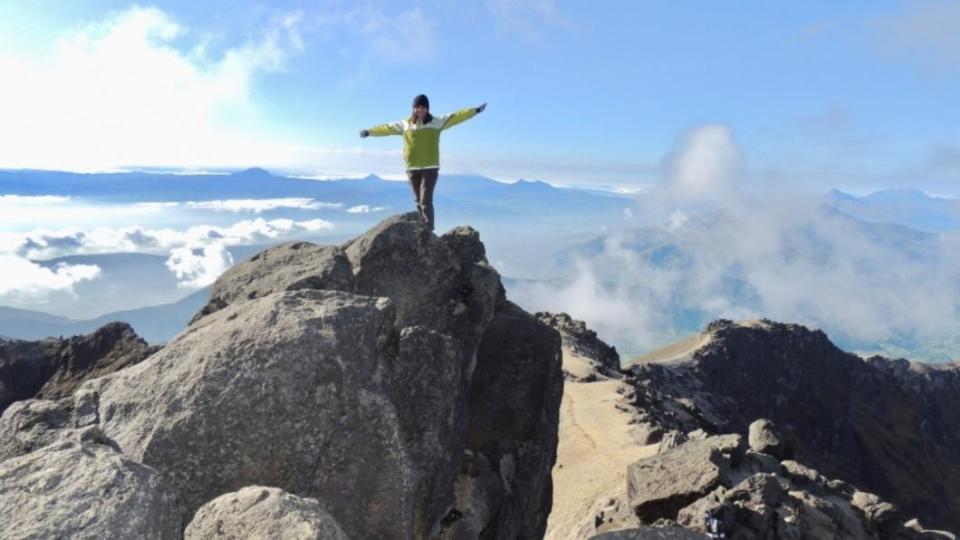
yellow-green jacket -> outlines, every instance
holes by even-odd
[[[431,122],[420,124],[407,120],[379,125],[369,129],[369,135],[374,136],[402,135],[404,139],[404,147],[403,152],[407,170],[413,170],[439,168],[439,141],[441,131],[448,129],[473,117],[477,114],[476,108],[470,107],[455,112],[451,114],[432,118]]]

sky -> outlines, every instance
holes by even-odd
[[[917,188],[933,195],[957,196],[960,173],[960,31],[960,2],[943,0],[774,3],[757,1],[694,2],[503,0],[464,2],[450,0],[269,2],[232,1],[131,3],[114,1],[60,2],[42,0],[0,4],[0,111],[0,169],[32,168],[81,171],[145,168],[215,170],[260,166],[282,174],[324,177],[377,175],[399,179],[403,170],[399,138],[359,139],[358,130],[407,116],[414,95],[426,92],[436,115],[489,102],[487,112],[443,135],[442,167],[445,172],[480,174],[501,180],[539,179],[560,185],[584,185],[642,189],[678,176],[671,153],[694,137],[712,137],[725,156],[724,145],[736,147],[737,179],[751,186],[825,191],[833,187],[859,194],[885,188]]]

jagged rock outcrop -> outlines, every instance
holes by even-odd
[[[64,440],[28,454],[0,462],[0,536],[6,539],[51,538],[146,538],[162,540],[172,540],[181,538],[181,524],[173,504],[173,495],[158,472],[121,455],[114,443],[102,435],[97,428],[92,428],[70,440]]]
[[[184,540],[206,540],[216,538],[249,538],[307,540],[349,540],[334,519],[321,506],[317,500],[293,495],[280,489],[261,486],[248,486],[238,491],[224,494],[201,507],[184,532]]]
[[[598,338],[596,332],[586,327],[585,321],[574,319],[565,313],[538,312],[534,315],[545,324],[557,330],[561,336],[563,345],[573,354],[583,358],[587,363],[590,369],[578,370],[566,366],[564,370],[565,376],[574,380],[588,381],[595,380],[599,376],[611,378],[618,378],[622,376],[620,361],[620,357],[615,347],[610,346]]]
[[[823,332],[764,320],[741,323],[715,321],[699,339],[700,345],[682,357],[670,357],[669,361],[647,360],[631,367],[631,378],[637,390],[637,407],[650,412],[662,429],[685,432],[700,428],[712,433],[728,432],[745,433],[758,417],[771,420],[781,432],[785,446],[799,462],[882,497],[902,508],[905,515],[918,516],[924,524],[950,530],[960,530],[960,403],[960,369],[955,365],[925,365],[876,357],[865,360],[836,348]]]
[[[551,530],[550,539],[582,539],[601,533],[628,538],[678,537],[705,532],[705,517],[709,511],[726,530],[727,538],[759,539],[790,538],[882,539],[955,538],[951,533],[924,529],[912,512],[859,484],[820,473],[795,450],[805,445],[797,433],[784,432],[782,417],[768,414],[783,404],[787,396],[769,397],[768,407],[747,418],[739,401],[745,397],[775,391],[784,379],[771,378],[761,365],[764,361],[784,365],[812,362],[809,358],[788,360],[793,345],[804,351],[802,343],[781,343],[774,348],[780,356],[757,356],[725,365],[718,359],[704,365],[702,355],[722,352],[726,361],[735,350],[716,335],[733,324],[723,321],[712,325],[708,332],[650,355],[616,379],[593,382],[567,379],[567,386],[581,390],[611,383],[606,395],[589,395],[594,419],[603,406],[629,414],[637,432],[662,431],[658,444],[649,437],[633,437],[638,450],[653,452],[627,466],[622,492],[605,491],[602,499],[586,485],[581,490],[596,500],[564,504],[577,512],[590,511],[572,528]],[[612,439],[578,456],[580,460],[596,461],[596,475],[606,474],[606,469],[625,454],[610,452],[610,441],[625,449],[631,443],[615,430],[606,431]],[[942,379],[949,368],[910,367],[882,362],[883,368],[913,386],[924,387],[911,374],[940,374],[940,380],[926,384],[949,389]],[[722,380],[737,384],[742,394],[729,392],[701,371],[708,369],[729,371]],[[775,323],[753,322],[742,324],[752,331],[764,331]],[[815,363],[819,377],[831,378],[829,362]],[[579,488],[561,485],[557,489],[570,494]],[[835,426],[829,417],[818,418],[826,426]],[[803,365],[792,368],[802,381]],[[558,478],[570,478],[561,470],[554,471]],[[562,464],[577,467],[569,462],[569,453]],[[882,433],[883,425],[870,425]],[[570,444],[561,440],[562,452]]]
[[[12,433],[11,443],[0,447],[8,458],[66,438],[92,423],[116,441],[127,457],[157,469],[176,496],[176,513],[185,524],[211,499],[252,484],[278,488],[296,496],[316,499],[350,538],[433,538],[471,522],[485,539],[541,535],[550,506],[551,469],[556,450],[557,414],[563,381],[560,366],[560,339],[557,333],[507,301],[497,273],[487,262],[479,235],[469,227],[457,228],[438,238],[410,214],[391,217],[344,246],[324,248],[305,243],[281,245],[236,266],[215,285],[211,301],[185,330],[145,362],[84,383],[70,399],[23,401],[0,419],[0,433]],[[468,488],[478,465],[489,472],[481,479],[490,490],[481,495]]]
[[[135,333],[127,323],[109,323],[89,335],[71,337],[67,339],[50,338],[42,341],[28,341],[0,339],[0,415],[12,402],[33,398],[54,400],[70,395],[84,380],[101,376],[140,362],[158,349],[149,345]]]

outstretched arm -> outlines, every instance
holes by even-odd
[[[360,137],[374,136],[378,136],[401,135],[403,132],[403,126],[402,122],[394,122],[375,126],[367,130],[360,130]]]
[[[484,103],[477,107],[472,107],[463,109],[444,117],[443,130],[447,129],[474,117],[486,108],[487,104]]]

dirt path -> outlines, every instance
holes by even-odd
[[[637,460],[655,453],[656,445],[638,446],[630,436],[629,413],[617,409],[615,405],[622,396],[616,390],[625,384],[619,381],[600,381],[585,383],[566,381],[561,406],[557,465],[553,468],[554,496],[553,507],[545,538],[552,540],[584,538],[578,535],[580,527],[592,519],[591,510],[598,502],[605,501],[625,490],[625,472],[627,466]],[[582,360],[564,350],[564,367]],[[570,365],[575,369],[583,369],[578,365]]]

